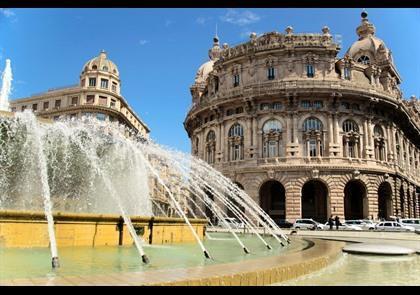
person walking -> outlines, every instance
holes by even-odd
[[[338,216],[336,216],[335,219],[336,230],[338,230],[339,229],[340,221]]]
[[[328,223],[331,231],[332,229],[333,231],[334,220],[333,222],[333,217],[332,214],[328,220]]]

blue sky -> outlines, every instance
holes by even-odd
[[[0,69],[4,68],[6,57],[11,59],[14,78],[12,98],[20,98],[55,87],[76,84],[84,63],[104,49],[108,52],[108,57],[116,63],[119,69],[122,82],[122,94],[151,129],[151,137],[161,144],[168,145],[185,152],[190,152],[190,143],[183,126],[185,115],[191,103],[189,88],[200,65],[208,60],[207,51],[211,47],[216,25],[221,43],[235,44],[247,40],[250,32],[262,33],[272,31],[282,32],[290,24],[296,32],[321,32],[321,28],[326,25],[330,27],[331,33],[341,35],[342,47],[340,58],[357,38],[355,30],[360,23],[360,9],[226,9],[118,9],[68,9],[0,9]],[[405,97],[412,95],[420,96],[420,9],[372,9],[368,10],[370,20],[376,27],[376,33],[392,51],[395,64],[403,79],[402,88]]]

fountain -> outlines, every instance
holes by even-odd
[[[10,59],[6,59],[6,66],[4,71],[2,75],[2,86],[0,92],[0,111],[9,111],[9,103],[8,99],[11,92],[12,72],[11,70]]]
[[[212,258],[190,221],[198,212],[208,220],[204,209],[208,208],[224,225],[246,254],[251,253],[234,229],[224,221],[227,215],[223,206],[231,211],[265,246],[267,250],[273,249],[258,232],[257,227],[261,226],[284,247],[282,240],[290,241],[254,201],[229,180],[206,163],[189,155],[166,148],[136,135],[125,127],[115,122],[104,122],[88,117],[78,120],[59,121],[52,123],[40,123],[31,111],[16,114],[13,118],[0,118],[0,165],[4,173],[0,174],[0,210],[39,210],[43,207],[48,223],[48,229],[53,267],[58,267],[58,253],[54,228],[53,211],[81,213],[112,214],[120,214],[144,263],[148,263],[149,259],[143,248],[145,242],[137,233],[129,216],[166,216],[165,212],[151,195],[150,180],[155,179],[164,192],[164,197],[169,205],[186,224],[205,257]],[[240,206],[247,211],[245,215]]]

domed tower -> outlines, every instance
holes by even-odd
[[[394,95],[398,98],[402,98],[402,94],[398,86],[401,82],[401,78],[397,71],[392,58],[391,52],[382,40],[375,36],[375,26],[367,20],[368,13],[364,10],[361,14],[362,19],[361,24],[357,27],[356,32],[359,37],[357,41],[352,44],[339,64],[342,74],[342,78],[350,80],[352,76],[357,79],[367,79],[369,84],[375,88],[382,90]],[[351,72],[350,67],[353,67],[354,75]]]
[[[201,96],[204,91],[206,87],[207,79],[209,75],[213,70],[214,63],[220,58],[221,49],[219,43],[219,39],[217,35],[213,39],[213,47],[208,51],[208,55],[210,60],[201,65],[198,70],[196,74],[194,83],[190,88],[193,100],[193,104],[196,103]]]
[[[84,66],[81,73],[80,78],[80,84],[82,88],[91,89],[95,89],[110,90],[120,96],[120,83],[119,72],[117,66],[112,61],[107,58],[107,54],[105,50],[102,50],[98,56],[88,61]]]

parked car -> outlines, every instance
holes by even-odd
[[[415,228],[414,227],[405,225],[401,223],[390,221],[384,221],[386,222],[381,222],[376,225],[375,230],[388,231],[401,231],[414,232],[415,230]]]
[[[359,227],[363,230],[374,230],[376,225],[373,221],[369,220],[345,220],[345,222],[344,223],[348,225],[354,225]]]
[[[352,224],[340,223],[339,228],[337,229],[342,230],[362,230],[362,227],[357,225]],[[329,225],[327,221],[325,224],[324,230],[329,230]],[[336,225],[334,223],[333,229],[336,229]]]
[[[281,220],[275,220],[275,223],[281,228],[291,228],[293,225],[294,224],[284,219],[279,219]]]
[[[236,218],[230,217],[226,218],[223,219],[225,220],[219,220],[218,225],[219,226],[223,228],[228,228],[228,226],[233,229],[241,229],[245,227],[244,223],[240,221]]]
[[[405,225],[414,227],[416,230],[420,230],[420,218],[404,218],[406,219],[401,219],[401,223]]]
[[[292,228],[295,229],[308,229],[313,230],[320,229],[322,230],[325,226],[322,224],[312,219],[297,219],[293,225]]]

